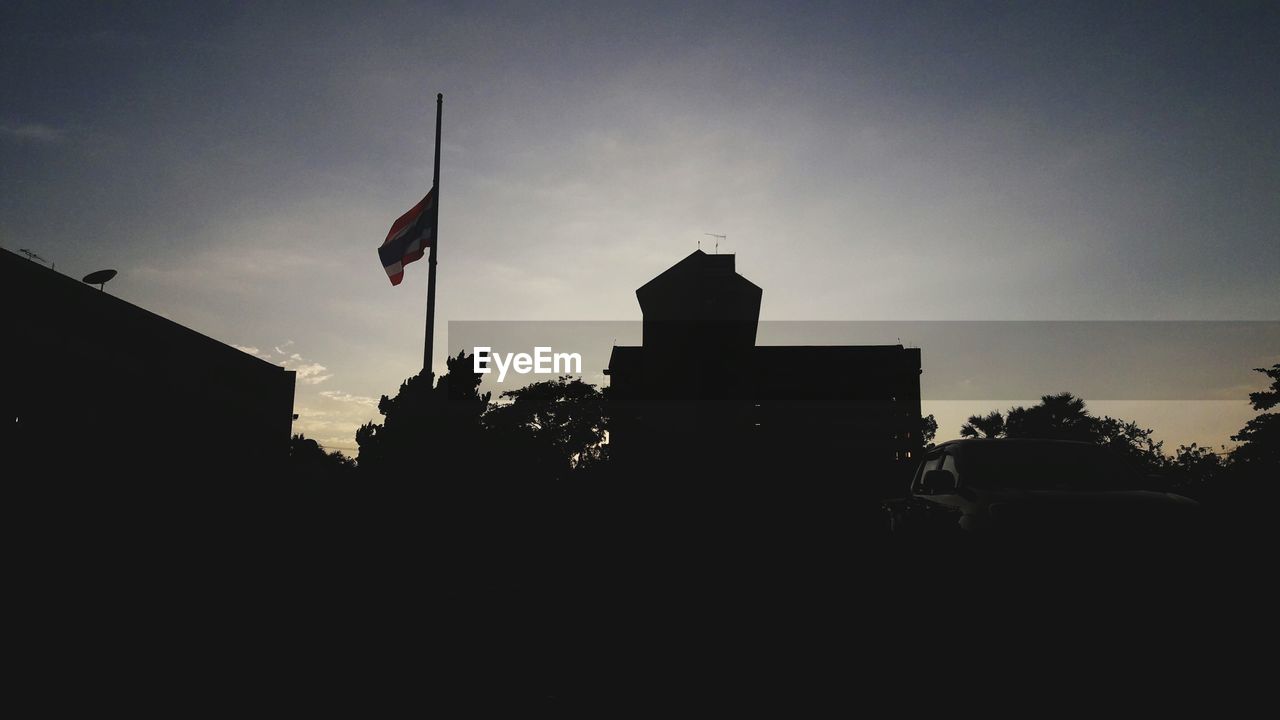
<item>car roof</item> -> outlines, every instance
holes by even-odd
[[[1067,447],[1075,447],[1082,446],[1097,447],[1092,443],[1068,440],[1028,438],[966,438],[946,441],[937,445],[929,451],[945,449],[959,449],[966,447],[985,445],[997,446],[1002,445],[1012,446],[1021,445],[1055,445]]]

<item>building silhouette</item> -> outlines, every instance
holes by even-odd
[[[643,467],[648,472],[663,472],[679,466],[708,478],[719,476],[740,479],[805,470],[827,480],[854,474],[874,474],[882,480],[920,450],[920,350],[899,345],[849,346],[756,346],[762,290],[736,272],[734,255],[709,255],[699,249],[635,291],[643,314],[643,345],[614,347],[606,373],[610,378],[610,446],[614,459],[625,467]]]
[[[196,476],[241,478],[283,468],[289,454],[295,374],[8,251],[0,251],[0,279],[6,312],[0,407],[3,411],[2,452],[5,466],[31,478],[69,477],[107,479],[123,472],[128,480],[147,478],[179,482]]]

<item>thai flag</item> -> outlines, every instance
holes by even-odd
[[[435,199],[435,187],[416,205],[397,219],[393,224],[378,251],[381,262],[393,286],[399,284],[403,277],[403,266],[422,258],[425,248],[430,247],[433,242],[436,228],[437,210]]]

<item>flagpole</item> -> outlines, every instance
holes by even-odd
[[[432,373],[436,285],[437,250],[439,243],[438,225],[440,202],[440,173],[442,94],[437,93],[437,112],[435,132],[435,145],[433,179],[433,186],[435,197],[435,217],[432,231],[429,260],[427,309],[425,346],[423,372]]]

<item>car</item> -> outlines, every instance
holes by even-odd
[[[1149,479],[1123,455],[1101,446],[1083,442],[1025,439],[966,439],[946,442],[928,450],[913,474],[907,497],[885,503],[891,532],[916,534],[965,533],[1046,534],[1064,536],[1131,534],[1147,536],[1157,532],[1191,530],[1199,524],[1199,504],[1189,498],[1155,489]]]

